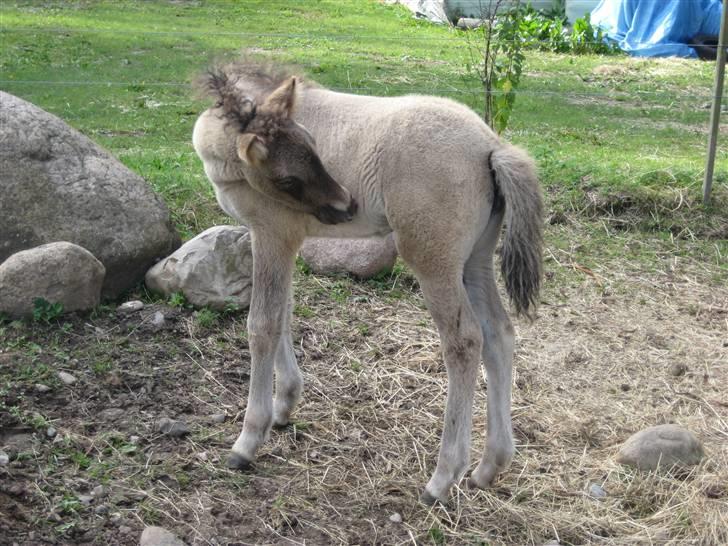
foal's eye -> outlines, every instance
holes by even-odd
[[[303,181],[296,177],[288,177],[277,180],[275,183],[278,189],[289,194],[294,198],[299,199],[302,197],[303,187]]]

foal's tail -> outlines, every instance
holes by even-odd
[[[488,164],[494,181],[495,196],[494,209],[505,204],[505,233],[501,251],[501,270],[509,297],[518,313],[532,318],[539,294],[542,274],[542,227],[543,206],[541,192],[533,160],[522,150],[509,144],[504,144],[490,153]]]

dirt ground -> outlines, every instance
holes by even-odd
[[[416,501],[436,461],[446,384],[437,336],[412,277],[405,271],[370,283],[297,274],[294,340],[307,386],[293,426],[273,432],[252,472],[227,471],[224,458],[241,427],[249,374],[249,359],[244,314],[209,316],[145,297],[145,309],[126,315],[116,311],[117,302],[87,315],[69,315],[46,324],[29,322],[0,324],[0,448],[10,459],[0,467],[0,544],[137,544],[144,525],[158,524],[172,530],[190,544],[539,544],[728,544],[728,288],[713,279],[714,264],[659,253],[648,263],[630,257],[636,240],[624,238],[624,253],[605,260],[600,267],[584,268],[568,251],[547,248],[545,287],[537,321],[518,321],[513,406],[517,453],[511,467],[491,491],[455,490],[449,505],[427,508]],[[706,456],[698,467],[651,473],[634,471],[613,461],[618,448],[634,431],[661,423],[677,423],[693,431],[704,443]],[[476,395],[473,463],[484,444],[486,386],[482,380]],[[177,439],[159,433],[155,424],[163,416],[186,421],[191,434]],[[607,494],[598,500],[586,493],[594,483]],[[58,379],[61,370],[77,379],[68,386]],[[157,310],[165,315],[163,326],[152,324]]]

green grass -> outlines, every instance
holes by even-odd
[[[3,3],[0,7],[0,87],[55,113],[116,155],[125,164],[148,180],[169,204],[178,229],[186,239],[212,225],[230,221],[219,209],[190,141],[193,122],[206,103],[195,98],[189,82],[213,60],[236,58],[241,51],[299,65],[311,77],[330,88],[377,95],[428,93],[449,96],[480,110],[478,83],[465,68],[469,55],[464,32],[415,20],[405,8],[370,0],[321,0],[317,2],[250,0],[241,2],[25,2]],[[507,138],[526,147],[538,161],[552,225],[576,216],[585,235],[585,261],[592,251],[621,253],[621,242],[614,246],[602,224],[623,234],[648,232],[676,253],[696,253],[702,259],[719,262],[718,278],[728,275],[720,257],[728,252],[725,208],[728,204],[728,147],[719,145],[713,206],[706,209],[700,203],[713,65],[697,61],[633,59],[624,57],[576,56],[529,52]],[[334,296],[337,301],[349,297],[343,284]],[[398,275],[377,279],[384,289]],[[401,295],[395,286],[391,298]]]

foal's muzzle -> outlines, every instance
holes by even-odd
[[[351,198],[349,207],[345,210],[340,210],[330,205],[326,205],[318,209],[313,215],[323,224],[331,225],[351,221],[356,213],[358,208],[358,205],[354,198]]]

